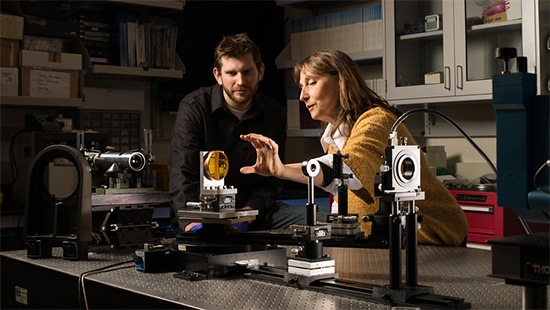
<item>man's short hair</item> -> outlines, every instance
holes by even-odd
[[[254,41],[252,41],[246,34],[242,33],[241,34],[237,34],[226,36],[221,40],[215,50],[215,57],[214,66],[219,70],[221,70],[221,61],[222,57],[241,57],[249,53],[253,55],[254,62],[259,70],[262,64],[262,57],[259,48]]]

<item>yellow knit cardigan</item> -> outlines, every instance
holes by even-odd
[[[358,213],[361,219],[364,215],[374,214],[379,208],[379,201],[374,196],[374,175],[380,171],[380,166],[383,162],[389,132],[397,117],[388,110],[381,108],[373,108],[361,115],[353,127],[349,138],[341,151],[345,154],[349,154],[349,158],[344,161],[351,169],[356,177],[360,180],[364,188],[356,191],[348,190],[348,210],[349,214]],[[464,213],[448,190],[435,176],[431,170],[423,153],[421,151],[421,187],[425,194],[425,200],[415,201],[419,209],[418,214],[422,216],[421,228],[418,232],[418,243],[457,246],[464,240],[468,230],[468,224]],[[407,137],[409,144],[417,144],[407,129],[402,123],[397,130],[398,137]],[[361,223],[361,229],[368,236],[371,231],[371,223]],[[333,154],[337,150],[330,147],[328,152]]]

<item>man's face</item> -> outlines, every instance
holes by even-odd
[[[263,80],[264,66],[263,63],[259,71],[254,62],[252,54],[248,53],[240,57],[221,57],[221,71],[214,67],[213,72],[218,84],[223,87],[225,100],[230,108],[243,111],[249,108],[252,98],[258,89],[259,81]]]

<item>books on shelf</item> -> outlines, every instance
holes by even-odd
[[[127,48],[128,66],[135,67],[148,67],[168,69],[175,69],[176,63],[176,53],[177,27],[165,24],[145,23],[138,22],[126,22],[127,37],[123,39],[127,40]]]
[[[128,62],[128,66],[132,67],[136,67],[136,44],[137,28],[137,24],[134,22],[127,22],[127,48]]]
[[[365,80],[366,83],[369,88],[375,92],[375,93],[384,98],[385,96],[385,84],[383,79],[368,79],[370,80]]]
[[[99,8],[82,8],[76,13],[76,17],[78,26],[78,34],[82,41],[88,53],[91,63],[112,64],[114,63],[111,50],[111,29],[108,16],[105,11]]]
[[[383,33],[382,10],[381,5],[377,5],[367,7],[323,15],[297,20],[291,20],[291,59],[301,59],[306,57],[314,51],[326,49],[336,49],[349,53],[382,49],[383,45]]]
[[[166,21],[160,21],[146,22],[137,18],[135,13],[123,11],[119,11],[108,17],[108,14],[99,14],[94,10],[88,9],[78,14],[79,33],[92,63],[96,63],[134,67],[169,69],[176,69],[176,57],[177,27]]]

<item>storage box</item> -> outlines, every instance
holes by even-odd
[[[47,52],[26,50],[21,50],[21,66],[24,67],[51,68],[49,69],[77,70],[82,70],[82,55],[80,54]]]
[[[0,14],[0,38],[4,39],[23,40],[23,29],[24,21],[23,17],[14,15],[6,14]]]
[[[61,53],[64,51],[65,41],[67,40],[60,38],[40,36],[28,35],[24,34],[22,42],[21,49],[25,50],[29,50],[49,52],[54,52]]]
[[[500,12],[502,13],[492,14],[494,15],[483,16],[483,23],[486,24],[499,22],[508,21],[506,12]]]
[[[1,48],[0,61],[0,67],[18,67],[19,63],[19,42],[21,41],[9,39],[0,39]]]
[[[425,74],[425,84],[438,84],[443,82],[443,72],[430,72]]]
[[[55,71],[26,68],[21,68],[21,96],[40,97],[69,98],[79,98],[79,71]]]
[[[505,2],[506,8],[505,12],[498,13],[486,16],[483,16],[483,24],[500,22],[519,19],[523,18],[522,17],[522,0],[506,0]]]
[[[2,96],[18,96],[19,90],[19,68],[14,68],[0,67],[0,88]]]
[[[425,152],[428,163],[430,167],[447,167],[447,160],[446,156],[445,147],[443,146],[427,146],[425,147],[426,151]]]
[[[71,20],[66,20],[66,21],[49,18],[34,16],[26,15],[24,22],[25,34],[35,35],[42,36],[57,37],[69,39],[73,39],[77,34],[77,27],[75,21]]]

